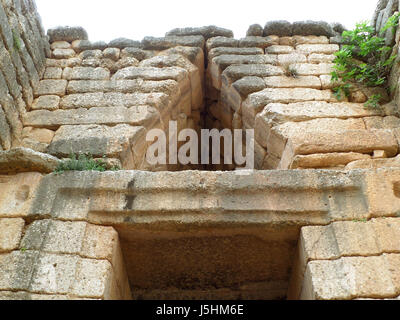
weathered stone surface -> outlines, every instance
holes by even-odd
[[[142,42],[143,46],[145,50],[164,50],[172,47],[179,46],[199,47],[202,48],[204,47],[205,41],[203,37],[201,36],[168,36],[164,38],[145,37]]]
[[[385,168],[396,167],[394,168],[400,167],[400,158],[398,155],[397,157],[388,159],[360,159],[356,161],[350,163],[346,166],[346,170],[363,169],[370,169]]]
[[[307,62],[307,57],[303,54],[294,53],[291,53],[287,54],[278,54],[278,63],[283,66],[287,66],[291,64],[298,63],[303,63]]]
[[[249,76],[254,76],[264,78],[264,77],[273,76],[283,75],[284,71],[279,67],[266,64],[257,64],[255,65],[249,64],[245,65],[233,65],[226,68],[222,75],[222,81],[226,83],[226,84],[230,84],[244,77]]]
[[[48,173],[53,172],[59,163],[58,159],[46,154],[36,152],[32,150],[24,148],[16,148],[9,151],[4,151],[0,152],[0,173],[4,174],[5,173],[32,172],[37,172]]]
[[[52,50],[59,49],[67,49],[71,48],[71,44],[69,42],[65,41],[57,41],[53,42],[50,46],[50,47]]]
[[[313,53],[308,56],[308,62],[317,64],[320,63],[333,63],[336,57],[334,55],[324,54]]]
[[[89,108],[94,107],[118,107],[122,106],[126,107],[139,106],[147,106],[145,105],[153,106],[160,110],[167,106],[170,102],[169,97],[163,93],[141,93],[127,94],[114,92],[106,93],[99,92],[95,93],[73,94],[62,97],[60,104],[60,108],[67,109]]]
[[[251,93],[263,90],[266,86],[265,83],[262,78],[256,77],[245,77],[235,82],[232,86],[244,97],[245,97]]]
[[[75,51],[72,49],[54,49],[52,53],[52,57],[55,59],[66,59],[73,58],[75,55]]]
[[[9,127],[7,119],[2,107],[0,105],[0,145],[2,146],[2,150],[6,150],[11,148],[11,134],[10,127]]]
[[[293,24],[293,35],[306,35],[304,36],[311,35],[322,36],[331,37],[335,35],[335,33],[331,25],[330,26],[327,22],[319,21],[311,21],[307,20],[309,21],[305,21],[295,22]]]
[[[278,76],[268,77],[264,78],[264,80],[266,87],[275,88],[304,88],[321,89],[321,82],[319,78],[314,76],[300,76],[296,77]]]
[[[38,110],[43,109],[50,110],[54,110],[58,109],[60,100],[60,97],[56,95],[44,95],[34,100],[34,101],[32,105],[32,110]]]
[[[306,64],[298,63],[290,66],[294,71],[295,69],[296,74],[303,76],[314,75],[318,76],[323,75],[330,75],[333,70],[333,64],[322,63],[316,64]]]
[[[79,53],[86,50],[103,50],[107,48],[108,44],[102,41],[96,42],[93,43],[87,40],[76,40],[72,42],[72,49],[76,50],[74,51],[78,53]]]
[[[71,42],[75,40],[87,40],[88,38],[87,32],[81,27],[57,27],[59,28],[49,29],[47,33],[49,37],[50,42],[62,41],[66,41]]]
[[[130,39],[124,38],[118,38],[109,42],[108,45],[109,47],[113,47],[121,49],[128,47],[142,48],[142,45],[140,41],[135,41]]]
[[[43,76],[43,79],[61,79],[62,73],[63,72],[62,68],[52,67],[47,67]]]
[[[246,34],[246,36],[258,36],[262,37],[263,35],[263,29],[261,25],[258,24],[254,24],[250,26]]]
[[[49,147],[49,153],[61,157],[65,157],[72,153],[89,153],[95,156],[100,157],[104,156],[120,158],[121,154],[127,150],[135,140],[135,137],[144,127],[133,127],[129,125],[118,125],[114,127],[110,127],[98,125],[81,125],[79,126],[62,126],[57,131],[53,140]]]
[[[248,36],[245,38],[243,38],[239,40],[239,47],[256,47],[264,49],[265,48],[272,45],[276,45],[276,38],[274,37],[268,37],[252,36]]]
[[[25,127],[23,130],[22,135],[23,138],[29,138],[37,141],[42,143],[49,144],[52,140],[54,136],[54,131],[46,129],[29,127]]]
[[[294,52],[294,48],[290,46],[277,45],[273,45],[266,48],[266,53],[273,54],[288,54]]]
[[[261,55],[265,52],[260,48],[245,48],[225,47],[219,47],[211,49],[208,53],[208,57],[210,61],[214,58],[218,56],[225,55]]]
[[[131,47],[127,47],[127,48],[122,49],[120,54],[121,58],[128,57],[132,57],[140,61],[150,58],[154,56],[151,52],[143,50],[139,48]]]
[[[154,108],[145,106],[134,106],[129,108],[121,107],[116,107],[94,108],[86,109],[82,108],[70,110],[57,110],[55,111],[41,110],[29,112],[25,115],[23,121],[26,126],[49,128],[50,129],[56,129],[63,125],[77,125],[102,124],[109,125],[122,124],[143,125],[147,124],[149,125],[155,122],[159,116]]]
[[[271,21],[269,22],[265,25],[263,35],[265,36],[274,35],[282,37],[288,36],[292,36],[293,34],[293,27],[291,23],[287,21],[279,20],[281,21]]]
[[[206,45],[207,49],[210,50],[214,48],[221,47],[239,47],[239,40],[227,37],[218,36],[218,37],[211,38],[207,40]]]
[[[20,218],[10,218],[8,219],[0,219],[0,228],[1,232],[0,235],[0,253],[9,252],[18,248],[22,235],[23,228],[25,224],[24,220]]]
[[[141,92],[145,93],[154,92],[161,92],[170,93],[174,90],[176,90],[177,82],[173,80],[157,81],[145,81],[138,79],[133,80],[117,80],[113,81],[105,80],[74,80],[69,82],[68,87],[68,94],[81,93],[106,92],[117,92],[128,93]]]
[[[301,45],[297,45],[296,47],[296,51],[307,54],[317,53],[322,54],[331,54],[336,52],[339,51],[339,46],[336,44],[305,44]]]
[[[320,300],[349,299],[354,297],[365,298],[374,298],[378,297],[382,298],[395,296],[398,290],[398,285],[397,281],[398,277],[396,270],[400,262],[398,253],[385,255],[374,257],[345,257],[338,260],[330,261],[313,261],[308,264],[305,276],[303,289],[300,298],[305,300],[312,299]]]
[[[398,146],[391,132],[387,130],[376,130],[372,131],[362,130],[344,130],[346,131],[308,132],[304,132],[302,135],[294,136],[289,139],[284,152],[285,161],[283,164],[287,165],[287,162],[291,162],[294,155],[305,155],[318,153],[352,152],[369,154],[376,150],[384,150],[391,156],[397,155],[398,150]]]
[[[207,41],[210,37],[211,38],[219,36],[228,37],[233,37],[233,32],[230,30],[222,28],[213,25],[211,26],[207,26],[195,28],[177,28],[170,31],[166,33],[166,36],[184,36],[199,35],[203,36]]]
[[[112,80],[118,80],[127,79],[131,80],[140,78],[146,80],[165,80],[172,79],[178,82],[183,80],[189,75],[185,69],[178,67],[157,68],[153,67],[129,67],[120,70],[115,74],[113,75]]]
[[[372,157],[366,154],[354,153],[350,152],[351,153],[338,153],[316,154],[304,156],[296,156],[291,164],[290,169],[307,168],[313,169],[320,168],[324,168],[344,166],[354,161],[369,159]]]
[[[65,80],[41,80],[38,87],[35,91],[35,97],[38,97],[42,95],[54,95],[61,96],[65,95],[66,90],[67,86],[67,81]]]
[[[75,67],[73,68],[68,68],[64,69],[63,76],[64,79],[69,80],[106,80],[110,78],[110,71],[106,69],[98,67],[99,68],[83,67]]]

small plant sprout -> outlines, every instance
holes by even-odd
[[[336,83],[341,81],[341,84],[335,87],[333,91],[336,97],[340,99],[344,96],[349,97],[352,89],[352,84],[362,85],[368,87],[388,87],[388,76],[398,55],[392,54],[392,47],[386,45],[384,35],[387,30],[391,29],[395,31],[399,24],[400,14],[396,12],[388,21],[381,31],[379,35],[376,34],[375,29],[366,22],[362,22],[357,24],[355,29],[350,31],[344,31],[342,35],[344,44],[339,52],[335,53],[334,68],[332,74],[332,82]],[[383,96],[375,94],[371,96],[365,104],[365,108],[378,108]]]
[[[68,159],[60,162],[55,171],[57,173],[62,173],[66,171],[97,171],[101,172],[110,171],[117,171],[121,169],[116,166],[110,168],[108,164],[104,161],[105,157],[101,159],[93,159],[93,156],[90,154],[78,154],[71,153]]]

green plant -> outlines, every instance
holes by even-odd
[[[298,77],[298,72],[295,68],[291,67],[289,67],[287,73],[287,75],[291,77],[296,78]]]
[[[15,50],[20,51],[21,49],[21,40],[17,32],[13,29],[12,31],[13,39],[13,45]]]
[[[362,22],[357,24],[355,29],[350,31],[344,31],[342,35],[344,44],[341,50],[335,53],[334,70],[332,73],[332,82],[339,83],[334,89],[334,93],[339,100],[343,94],[348,97],[351,92],[353,83],[370,87],[387,87],[388,75],[398,55],[390,54],[392,48],[385,45],[385,39],[377,35],[374,28],[366,22]],[[388,21],[379,35],[383,35],[387,30],[391,28],[395,29],[399,24],[400,15],[395,13]],[[380,95],[372,95],[365,105],[367,107],[378,107],[382,96]]]
[[[57,173],[62,173],[66,171],[96,171],[103,172],[108,170],[113,171],[117,171],[121,169],[116,166],[110,168],[104,160],[93,159],[93,156],[90,154],[70,154],[69,159],[61,162],[57,167],[55,171]]]

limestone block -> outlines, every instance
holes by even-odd
[[[296,77],[280,76],[276,76],[272,77],[267,77],[263,79],[267,87],[272,88],[304,88],[321,89],[321,82],[319,78],[314,76],[300,76]]]
[[[277,20],[279,21],[273,21],[267,22],[264,28],[263,36],[275,35],[276,36],[282,37],[289,36],[289,37],[293,35],[293,27],[291,23],[287,21],[281,20]]]
[[[294,69],[298,75],[313,75],[317,76],[324,75],[330,75],[333,70],[333,64],[319,63],[321,64],[292,64],[290,67]]]
[[[233,83],[233,88],[243,97],[247,97],[250,93],[257,92],[262,90],[266,87],[265,83],[262,78],[256,77],[245,77]]]
[[[172,47],[179,46],[198,47],[203,48],[205,43],[203,36],[194,35],[192,36],[168,36],[163,38],[145,37],[142,42],[144,50],[164,50]]]
[[[55,59],[66,59],[73,58],[75,55],[75,51],[72,49],[54,49],[52,53],[52,57]]]
[[[320,119],[316,119],[302,122],[289,122],[273,127],[268,137],[267,148],[269,152],[277,156],[281,157],[286,145],[286,141],[295,136],[300,136],[320,132],[331,132],[349,130],[361,130],[365,129],[364,122],[360,119],[347,119],[345,120],[333,118],[324,118]]]
[[[52,129],[56,129],[63,125],[81,125],[98,124],[113,125],[127,123],[125,124],[140,125],[151,125],[159,116],[157,112],[153,107],[143,106],[134,106],[129,108],[121,107],[116,107],[94,108],[86,109],[82,108],[70,110],[59,110],[53,111],[43,110],[39,110],[26,113],[23,120],[26,126],[41,127]]]
[[[290,46],[274,45],[267,47],[266,49],[266,53],[271,54],[289,54],[294,52],[294,48]]]
[[[333,63],[336,57],[335,55],[323,54],[317,53],[313,53],[308,56],[308,62],[311,63],[315,64],[324,63]]]
[[[240,39],[239,43],[239,47],[256,47],[264,49],[265,48],[272,45],[277,45],[277,39],[274,37],[270,37],[252,36],[248,36],[245,38]]]
[[[8,252],[17,249],[19,245],[22,235],[23,228],[25,224],[24,220],[20,218],[11,218],[7,219],[0,219],[0,231],[1,229],[0,238],[0,252]]]
[[[142,48],[142,45],[140,41],[136,41],[131,39],[123,38],[118,38],[109,42],[108,45],[109,47],[113,47],[121,49],[123,49],[127,47],[131,47]]]
[[[0,184],[2,191],[0,195],[0,217],[22,217],[27,215],[35,195],[36,189],[42,177],[41,173],[22,173],[12,176],[0,176]]]
[[[110,71],[106,69],[98,67],[99,68],[85,67],[76,67],[72,68],[65,68],[63,74],[63,79],[70,80],[106,80],[110,78]]]
[[[258,36],[262,37],[263,33],[263,29],[261,25],[258,24],[254,24],[250,26],[246,34],[248,36]]]
[[[67,49],[71,48],[71,43],[70,43],[66,41],[57,41],[53,42],[50,46],[51,50],[60,49]]]
[[[303,63],[307,62],[307,59],[305,55],[296,53],[290,53],[288,54],[278,54],[278,63],[283,66],[286,66],[295,63]]]
[[[30,138],[39,142],[49,144],[52,140],[54,136],[54,131],[53,131],[46,129],[41,128],[25,127],[23,130],[22,134],[23,138]]]
[[[4,149],[6,150],[11,148],[11,142],[12,144],[11,137],[11,132],[7,119],[2,107],[0,106],[0,145],[2,148],[0,151]]]
[[[329,44],[329,38],[326,36],[320,36],[312,35],[306,36],[294,35],[292,38],[293,40],[296,45],[307,44]]]
[[[2,271],[0,274],[0,287],[2,291],[8,290],[12,291],[23,290],[27,291],[29,287],[31,278],[33,275],[35,267],[39,254],[40,253],[36,251],[24,252],[16,251],[6,254],[0,254],[0,267]]]
[[[35,97],[38,97],[42,95],[54,95],[61,96],[65,95],[66,92],[67,82],[66,80],[41,80],[38,87],[35,91]]]
[[[56,27],[58,28],[50,29],[48,30],[47,34],[51,43],[58,41],[66,41],[71,42],[75,40],[87,40],[88,38],[87,32],[81,27]]]
[[[80,58],[76,57],[68,59],[46,59],[46,66],[49,67],[56,67],[60,68],[73,67],[80,65],[82,61]]]
[[[100,92],[94,93],[72,94],[63,97],[60,103],[60,107],[64,109],[72,109],[98,107],[115,107],[152,106],[160,110],[168,107],[171,102],[170,98],[165,93],[139,93],[127,94],[115,92],[104,93]]]
[[[214,26],[203,26],[205,27],[189,28],[177,28],[170,31],[166,33],[166,36],[180,36],[201,35],[207,40],[211,38],[218,37],[224,37],[231,38],[233,37],[233,33],[232,31],[227,29]]]
[[[338,260],[330,261],[313,261],[308,264],[305,276],[303,289],[300,298],[307,299],[327,300],[361,298],[384,298],[396,296],[398,289],[398,276],[397,271],[400,261],[398,254],[386,254],[376,257],[345,257]]]
[[[110,127],[98,125],[65,126],[61,126],[57,131],[53,140],[49,147],[49,153],[61,157],[65,157],[72,153],[89,153],[94,156],[101,157],[106,154],[109,157],[120,158],[122,154],[131,147],[140,131],[145,129],[142,127],[134,127],[122,124],[114,127]]]
[[[126,58],[131,57],[129,58],[134,58],[139,61],[140,61],[151,58],[154,56],[154,52],[153,54],[152,51],[146,51],[139,48],[129,47],[122,49],[120,53],[120,58]],[[105,51],[103,51],[104,58],[105,57],[107,57]],[[115,58],[115,54],[113,57],[108,57],[112,59]]]
[[[323,90],[296,88],[267,88],[262,91],[250,94],[247,99],[243,102],[242,109],[242,114],[249,117],[254,119],[257,113],[258,113],[268,104],[277,102],[284,103],[292,103],[306,101],[321,101],[330,99],[331,92],[328,90]]]
[[[154,68],[156,67],[128,67],[118,71],[118,72],[113,75],[112,80],[121,80],[126,79],[133,80],[139,78],[145,80],[166,80],[171,79],[177,81],[177,82],[182,81],[186,78],[188,78],[188,72],[184,69],[180,67]]]
[[[114,61],[118,61],[120,57],[121,53],[121,50],[117,48],[106,48],[103,52],[102,54],[104,58],[106,58],[110,59]],[[122,51],[122,56],[123,58],[128,51],[125,49],[123,50]],[[134,48],[132,49],[136,49],[138,48]]]
[[[260,48],[253,47],[247,48],[224,47],[223,47],[212,48],[208,53],[208,59],[211,61],[216,57],[223,55],[247,55],[245,56],[252,55],[263,55],[264,51]]]
[[[60,97],[56,95],[43,95],[36,99],[35,99],[32,105],[32,110],[39,110],[43,109],[48,110],[57,110],[59,106],[60,101]]]
[[[50,173],[54,171],[58,164],[59,160],[47,154],[36,152],[30,149],[22,148],[16,148],[8,151],[4,151],[0,152],[0,173],[7,173],[30,172],[37,172]]]
[[[385,159],[387,158],[381,159],[372,159],[360,160],[352,162],[347,165],[345,169],[347,170],[362,169],[367,169],[388,168],[395,168],[400,167],[400,157],[398,156],[394,158]]]
[[[397,155],[398,146],[392,133],[387,130],[376,130],[372,131],[362,130],[346,130],[344,131],[326,131],[328,132],[315,131],[305,132],[298,136],[293,136],[289,139],[282,157],[282,166],[290,165],[295,155],[305,155],[317,153],[321,153],[352,152],[369,154],[378,149],[380,150],[384,150],[391,156]]]
[[[54,67],[47,67],[43,76],[43,79],[61,79],[62,73],[62,68]]]
[[[85,93],[104,92],[111,92],[132,93],[141,92],[145,93],[158,92],[163,92],[169,94],[176,90],[178,84],[175,80],[155,81],[145,81],[138,79],[133,80],[112,80],[114,81],[106,80],[74,80],[69,82],[67,90],[69,94]]]
[[[301,44],[303,45],[297,45],[295,50],[299,52],[299,53],[308,54],[316,53],[323,54],[332,54],[338,51],[339,51],[339,45],[335,44]]]
[[[350,152],[348,153],[336,153],[316,154],[303,156],[301,155],[295,156],[291,165],[290,169],[322,168],[324,168],[344,166],[354,161],[369,159],[372,157],[370,155]]]
[[[216,36],[218,37],[214,37],[207,40],[206,45],[207,50],[209,51],[214,48],[221,47],[239,47],[239,40],[231,38],[220,36]]]
[[[280,123],[292,121],[296,122],[309,120],[317,118],[339,118],[341,119],[366,117],[376,115],[378,115],[382,112],[378,110],[368,110],[364,108],[363,104],[347,103],[329,103],[321,101],[309,101],[307,102],[303,102],[286,104],[278,103],[272,103],[267,106],[265,111],[265,115],[276,123]]]
[[[281,67],[274,66],[267,64],[247,64],[245,65],[232,65],[225,69],[222,75],[222,80],[225,84],[229,85],[243,77],[250,76],[255,76],[263,78],[265,77],[282,75],[285,73]]]

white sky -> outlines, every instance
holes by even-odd
[[[144,0],[35,0],[45,28],[46,29],[58,26],[82,26],[88,31],[90,41],[108,41],[120,37],[124,37],[140,41],[145,36],[163,36],[168,31],[177,27],[195,27],[209,25],[215,25],[233,30],[236,38],[244,37],[247,30],[251,24],[258,23],[264,26],[267,21],[281,19],[290,21],[311,20],[323,20],[329,22],[340,22],[348,28],[353,28],[356,22],[371,19],[377,4],[378,0],[256,0],[235,1],[231,0]]]

